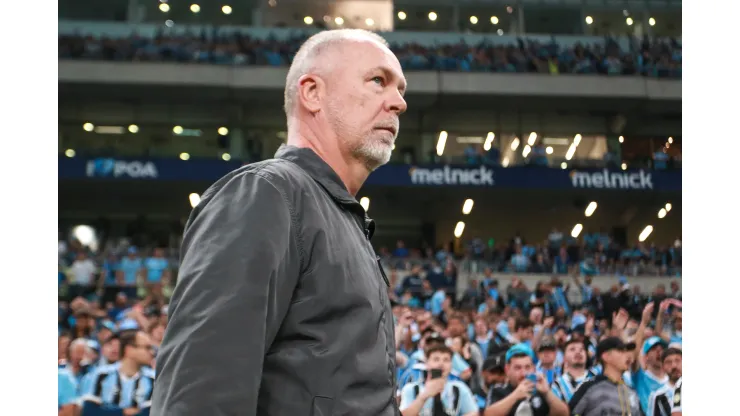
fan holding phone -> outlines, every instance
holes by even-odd
[[[425,349],[426,364],[425,379],[406,384],[401,391],[401,398],[400,409],[403,416],[477,416],[479,412],[477,403],[472,392],[466,384],[458,380],[448,379],[452,366],[452,350],[444,345],[435,344]]]

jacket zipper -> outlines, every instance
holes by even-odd
[[[389,280],[386,275],[382,266],[380,257],[378,256],[376,256],[377,263],[382,277],[387,287],[390,287],[390,283]]]

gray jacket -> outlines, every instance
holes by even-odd
[[[615,383],[603,374],[600,374],[591,379],[586,381],[579,386],[568,404],[570,409],[571,415],[580,416],[641,416],[642,414],[637,393],[622,382]]]
[[[158,355],[151,416],[228,416],[399,415],[395,399],[395,350],[393,318],[387,293],[388,283],[370,242],[375,226],[359,203],[347,191],[337,174],[312,151],[283,145],[273,159],[242,167],[224,177],[203,194],[200,204],[193,210],[185,230],[180,271],[169,309],[169,324]]]

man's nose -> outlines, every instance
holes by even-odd
[[[395,113],[399,115],[405,112],[407,108],[407,104],[404,98],[398,90],[397,90],[392,93],[392,97],[388,100],[388,110]]]

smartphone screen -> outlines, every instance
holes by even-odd
[[[441,378],[442,376],[442,370],[440,369],[432,369],[430,370],[431,378],[434,379]]]

